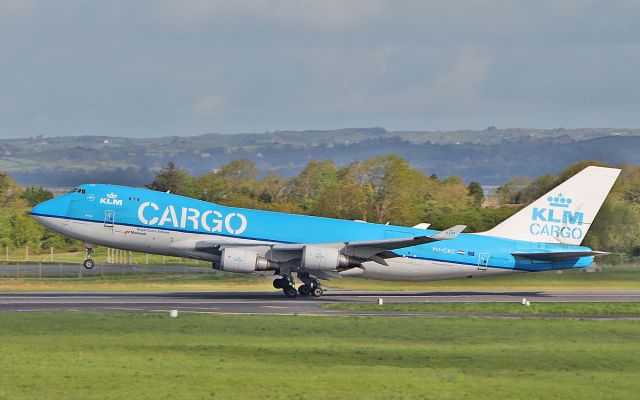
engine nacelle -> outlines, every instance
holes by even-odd
[[[276,270],[277,265],[272,261],[260,256],[256,252],[242,248],[235,248],[231,247],[222,249],[220,262],[217,269],[229,272],[244,273],[251,273],[257,271]]]
[[[342,269],[352,268],[359,265],[357,261],[341,253],[339,249],[313,246],[307,246],[303,247],[301,266],[309,270],[330,271]]]

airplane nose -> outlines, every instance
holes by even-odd
[[[31,215],[35,217],[36,216],[39,214],[41,214],[43,209],[43,203],[42,203],[35,205],[31,210]]]
[[[44,217],[51,216],[56,216],[60,215],[63,211],[62,203],[61,198],[54,198],[41,203],[34,206],[31,210],[31,216],[37,220],[41,220],[43,216]]]
[[[37,222],[54,231],[59,231],[59,218],[65,218],[68,206],[67,201],[64,197],[55,198],[36,205],[32,208],[30,213],[32,218],[34,218]]]

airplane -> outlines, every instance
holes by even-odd
[[[82,241],[86,249],[85,268],[94,268],[93,247],[99,245],[125,250],[209,261],[218,270],[239,273],[273,273],[276,277],[272,285],[288,296],[321,296],[324,291],[319,281],[344,276],[386,280],[436,280],[479,277],[512,273],[584,268],[590,266],[595,256],[609,254],[580,245],[619,174],[620,169],[589,166],[490,230],[477,233],[463,233],[464,224],[440,231],[428,229],[428,224],[407,227],[247,209],[225,206],[173,194],[145,189],[102,184],[83,184],[67,194],[36,205],[31,211],[32,217],[51,230]],[[296,287],[294,273],[302,284]]]

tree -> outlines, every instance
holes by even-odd
[[[187,196],[192,196],[195,194],[193,177],[185,170],[176,166],[174,162],[170,161],[167,166],[158,171],[153,182],[146,186],[150,189],[165,192],[169,191],[172,193]]]
[[[26,201],[29,206],[32,207],[38,204],[53,198],[53,193],[47,190],[42,187],[28,187],[21,193],[21,198]]]
[[[468,194],[474,198],[474,204],[478,206],[481,206],[484,200],[484,191],[482,187],[478,182],[474,181],[470,182],[467,188],[468,190]]]
[[[497,196],[501,204],[522,204],[524,201],[523,194],[523,190],[531,184],[531,180],[527,178],[517,177],[518,178],[513,178],[507,183],[502,185],[495,189],[495,193]]]
[[[417,222],[420,208],[423,201],[423,182],[426,178],[422,173],[412,168],[405,159],[397,155],[387,155],[373,158],[361,164],[355,171],[360,174],[358,180],[369,186],[373,194],[372,203],[372,220],[381,223],[392,222],[396,224],[412,224]]]
[[[338,168],[332,161],[328,160],[319,161],[313,160],[307,164],[304,170],[288,183],[284,189],[284,195],[287,200],[298,204],[304,209],[311,209],[315,200],[319,198],[323,193],[337,181]]]
[[[370,186],[358,183],[354,177],[348,170],[342,170],[340,179],[327,188],[315,201],[312,212],[317,215],[335,218],[358,220],[367,220],[370,216],[371,203],[373,196],[373,192]]]
[[[241,201],[247,203],[239,197],[245,197],[251,200],[257,199],[263,191],[260,183],[257,178],[258,170],[256,166],[252,161],[244,159],[230,161],[232,162],[222,166],[219,170],[205,174],[197,178],[195,182],[195,189],[198,198],[207,201],[229,204],[233,201]]]
[[[254,162],[246,159],[237,159],[221,167],[217,173],[221,176],[235,182],[242,182],[257,180],[258,170]]]
[[[6,207],[11,206],[15,206],[16,201],[20,198],[21,193],[21,189],[16,183],[11,176],[5,173],[0,172],[0,206]]]

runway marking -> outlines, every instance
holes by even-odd
[[[110,299],[114,296],[4,296],[0,295],[0,299]]]
[[[541,297],[545,298],[558,297],[634,297],[640,297],[640,294],[616,293],[610,293],[606,294],[602,293],[597,294],[585,293],[566,294],[554,293],[547,294],[543,293],[532,294],[520,293],[476,293],[476,294],[434,295],[359,295],[353,296],[345,295],[341,297],[375,298],[382,298],[386,299],[391,298],[396,298],[400,299],[404,298],[421,299],[445,298],[470,297],[485,297],[489,296],[510,297]],[[333,296],[334,298],[338,298],[338,296]]]
[[[107,307],[107,309],[115,310],[130,311],[146,311],[146,309],[142,308],[130,308],[112,307]]]

